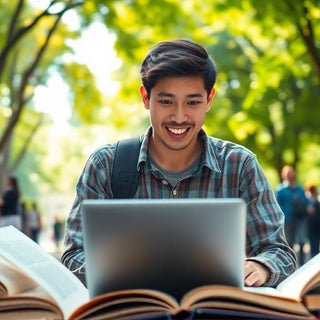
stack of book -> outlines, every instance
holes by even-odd
[[[58,261],[25,235],[13,227],[2,227],[0,231],[0,320],[31,320],[44,319],[67,320],[96,319],[242,319],[320,319],[320,254],[310,260],[275,288],[260,287],[243,289],[218,285],[210,285],[194,289],[186,294],[179,302],[165,293],[141,289],[110,292],[89,300],[88,291],[74,275]]]

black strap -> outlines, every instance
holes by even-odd
[[[139,179],[139,174],[137,170],[137,166],[140,149],[140,144],[141,138],[139,137],[134,138],[124,139],[117,142],[114,158],[111,181],[111,185],[114,196],[114,198],[121,199],[128,199],[133,197],[136,191],[138,185]]]

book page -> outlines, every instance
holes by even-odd
[[[320,283],[320,253],[314,257],[298,269],[283,281],[277,286],[277,290],[287,295],[298,299],[302,297],[306,292],[312,288],[315,283]]]
[[[300,301],[300,297],[296,298],[292,296],[282,292],[272,287],[244,287],[243,290],[249,292],[260,294],[264,295],[277,297],[291,300],[296,301]]]
[[[0,296],[11,296],[34,288],[39,285],[24,273],[12,264],[2,257],[0,255],[0,280],[1,286],[4,291],[0,290]]]
[[[245,287],[244,290],[249,291],[256,293],[277,296],[284,298],[292,299],[300,302],[303,295],[313,288],[320,286],[320,253],[313,258],[299,268],[293,273],[279,284],[276,288],[264,287]]]
[[[210,285],[197,288],[190,291],[183,297],[181,305],[184,308],[188,308],[189,306],[193,306],[201,301],[213,301],[217,299],[225,298],[230,300],[231,299],[235,301],[251,301],[256,303],[259,301],[263,303],[267,303],[269,297],[274,301],[278,300],[280,301],[284,300],[291,301],[295,303],[300,300],[289,297],[283,293],[273,288],[269,287],[247,287],[241,288],[229,286],[219,285]],[[281,300],[277,298],[282,298]]]
[[[61,311],[55,301],[45,290],[38,286],[37,288],[26,291],[20,294],[0,299],[0,308],[1,320],[4,316],[4,312],[8,311],[12,312],[16,310],[29,309],[34,309],[38,312],[42,310],[46,312],[51,312],[56,318],[59,314],[61,319]],[[19,319],[25,315],[20,314]]]
[[[37,287],[28,291],[12,296],[3,297],[0,301],[0,308],[1,320],[15,320],[19,319],[28,320],[26,319],[35,320],[54,319],[58,320],[62,320],[63,316],[60,309],[53,298],[43,289],[39,285]]]
[[[148,289],[131,289],[127,290],[123,290],[106,293],[93,298],[85,304],[84,304],[73,313],[70,318],[73,320],[77,319],[90,319],[94,316],[100,319],[107,319],[111,318],[111,315],[116,319],[124,317],[129,318],[135,314],[141,313],[140,314],[153,312],[160,313],[176,313],[180,308],[178,302],[172,297],[165,293]],[[101,318],[98,317],[99,314]]]
[[[56,301],[67,319],[73,310],[89,299],[88,291],[76,276],[54,257],[43,250],[40,246],[14,227],[10,226],[0,228],[0,254],[28,275],[50,294]]]

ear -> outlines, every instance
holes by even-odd
[[[145,109],[149,110],[150,106],[149,105],[149,99],[148,94],[146,89],[142,84],[140,87],[140,93],[142,100],[144,104]]]
[[[215,91],[216,93],[214,86],[211,90],[209,96],[208,94],[207,108],[207,112],[210,110],[213,99],[215,95]]]

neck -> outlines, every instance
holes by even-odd
[[[286,183],[287,181],[288,186],[293,187],[296,185],[295,182],[296,181],[288,181],[287,179]]]
[[[200,156],[202,148],[202,144],[198,142],[192,147],[185,150],[174,150],[167,148],[163,148],[155,147],[153,142],[151,142],[150,147],[151,153],[154,160],[159,166],[165,170],[169,171],[176,172],[184,170],[190,166],[191,166],[194,161]]]

